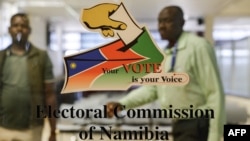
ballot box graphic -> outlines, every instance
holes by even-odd
[[[103,3],[83,10],[80,20],[84,27],[94,32],[99,32],[106,37],[110,37],[114,38],[114,41],[86,51],[64,57],[64,63],[66,75],[65,76],[65,82],[61,93],[67,93],[92,90],[126,90],[134,85],[155,84],[159,83],[164,84],[172,83],[183,85],[187,84],[189,80],[188,74],[170,74],[166,75],[163,65],[165,58],[164,53],[157,46],[154,42],[145,26],[139,26],[127,11],[123,3],[117,4]],[[177,77],[181,78],[184,81],[179,82]],[[112,29],[112,23],[115,24]]]

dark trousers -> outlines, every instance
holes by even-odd
[[[200,118],[198,119],[190,119],[180,120],[173,122],[173,135],[174,141],[207,141],[208,136],[209,124],[209,119],[204,119]]]

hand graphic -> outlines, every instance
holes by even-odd
[[[100,4],[91,8],[87,9],[84,9],[82,12],[81,22],[83,22],[88,28],[93,29],[101,29],[104,36],[107,37],[109,36],[114,37],[114,29],[117,30],[124,30],[128,27],[127,26],[125,23],[118,21],[117,21],[110,19],[110,16],[116,11],[119,6],[115,4],[112,4],[106,3],[104,4]]]

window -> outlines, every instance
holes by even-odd
[[[11,38],[7,35],[4,35],[0,36],[0,50],[4,49],[9,45],[11,44]]]
[[[69,55],[77,52],[86,50],[103,45],[115,40],[117,39],[107,37],[107,38],[98,33],[88,32],[64,32],[62,36],[62,50],[63,50],[65,55]],[[160,36],[157,30],[153,30],[155,31],[150,31],[152,38],[158,46],[159,48],[163,48],[165,47],[167,43],[166,41],[162,41]],[[56,35],[55,32],[51,32],[50,36],[50,40],[49,45],[52,50],[58,50],[58,40],[59,40]]]
[[[236,95],[250,98],[250,86],[249,88],[250,80],[250,39],[249,35],[244,33],[248,33],[247,31],[245,32],[239,31],[241,32],[235,32],[237,31],[231,32],[227,31],[227,34],[221,34],[220,32],[220,37],[216,36],[216,51],[218,59],[218,63],[220,70],[221,75],[224,86],[225,92],[228,94]],[[231,36],[229,39],[228,34],[233,34],[238,36]]]

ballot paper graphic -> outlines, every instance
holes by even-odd
[[[125,90],[134,85],[144,85],[167,84],[184,85],[188,83],[189,79],[188,75],[184,74],[170,73],[166,73],[163,66],[165,56],[156,45],[150,35],[146,27],[140,27],[131,16],[126,9],[123,3],[118,4],[108,3],[102,3],[90,8],[83,9],[80,20],[84,27],[94,32],[100,32],[103,36],[116,39],[113,41],[99,47],[92,47],[93,49],[72,55],[64,57],[64,64],[66,72],[64,85],[61,93],[67,93],[92,90]]]

